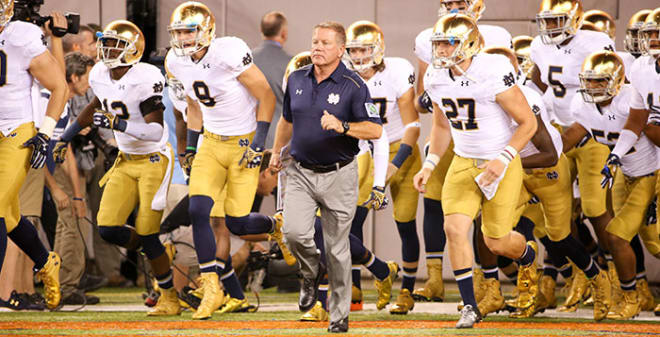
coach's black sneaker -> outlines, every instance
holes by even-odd
[[[464,306],[460,312],[461,315],[456,325],[456,328],[473,328],[474,325],[482,320],[482,317],[478,309],[469,304]]]
[[[331,333],[344,333],[348,332],[348,317],[346,317],[338,321],[332,322],[330,324],[327,331]]]
[[[100,298],[92,295],[88,295],[83,292],[79,290],[75,291],[66,297],[62,299],[63,304],[70,305],[92,305],[100,303]]]
[[[45,300],[42,296],[36,293],[32,294],[32,295],[25,293],[21,293],[17,295],[22,298],[26,304],[26,310],[30,310],[41,311],[45,310],[46,307]]]
[[[316,302],[318,298],[318,287],[322,278],[325,276],[326,270],[324,266],[320,262],[316,277],[314,279],[304,278],[301,286],[299,298],[299,310],[302,312],[306,312],[312,309]]]
[[[105,287],[108,283],[108,279],[104,276],[98,276],[87,273],[85,273],[81,278],[77,288],[85,292],[89,292],[100,289],[100,288]]]
[[[14,310],[26,310],[27,308],[27,301],[22,297],[14,290],[11,294],[8,300],[6,301],[0,299],[0,307],[5,307]]]

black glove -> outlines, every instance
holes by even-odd
[[[30,160],[30,164],[32,168],[37,169],[42,168],[45,164],[48,153],[48,143],[50,139],[48,136],[42,133],[36,133],[38,134],[31,138],[22,145],[25,147],[32,146],[33,150],[32,155]]]

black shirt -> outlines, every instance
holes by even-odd
[[[320,122],[325,109],[341,121],[356,122],[369,121],[380,125],[381,121],[376,107],[372,102],[368,88],[356,73],[346,68],[341,61],[339,65],[331,75],[320,83],[316,82],[312,64],[290,74],[288,80],[283,102],[283,117],[293,124],[293,132],[291,142],[291,155],[298,161],[316,165],[328,165],[352,158],[359,152],[358,139],[338,133],[332,130],[323,130]]]

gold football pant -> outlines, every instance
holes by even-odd
[[[624,175],[617,175],[616,179],[619,180],[613,187],[612,195],[614,208],[616,209],[615,216],[609,223],[606,228],[607,232],[629,242],[639,232],[641,227],[646,220],[646,211],[655,194],[656,177],[655,173],[650,175],[641,177],[627,177]]]
[[[584,146],[572,149],[566,153],[570,165],[571,177],[577,177],[580,194],[582,212],[588,217],[597,217],[603,215],[606,210],[607,191],[601,187],[600,183],[602,179],[601,171],[605,164],[610,151],[608,147],[602,144],[598,143],[593,139],[589,139]]]
[[[484,170],[477,167],[486,161],[466,158],[455,155],[448,170],[442,193],[443,197],[443,207],[445,215],[457,213],[464,214],[474,219],[481,207],[482,215],[482,231],[485,236],[496,239],[504,237],[512,230],[515,212],[519,202],[522,184],[523,172],[520,157],[516,156],[512,162],[510,162],[503,178],[500,182],[496,193],[490,201],[486,199],[476,182],[474,178]]]
[[[152,201],[161,185],[169,167],[173,165],[165,156],[159,153],[154,153],[143,155],[129,155],[121,152],[113,166],[99,182],[100,186],[105,186],[102,197],[97,218],[99,226],[123,226],[131,212],[139,205],[135,227],[138,235],[144,236],[159,233],[163,210],[156,211],[152,209]],[[168,150],[173,154],[172,149],[168,146]]]
[[[23,144],[37,134],[33,122],[20,125],[7,136],[0,133],[0,218],[4,218],[7,233],[11,232],[18,224],[20,219],[19,192],[27,175],[32,151],[31,147],[23,147]]]
[[[238,164],[241,159],[246,148],[252,140],[254,133],[238,136],[221,136],[205,131],[203,141],[193,162],[190,180],[190,196],[201,195],[207,196],[215,200],[222,200],[223,186],[226,190],[226,197],[224,201],[224,214],[234,217],[240,217],[248,215],[251,210],[259,178],[259,168],[244,168]],[[214,215],[220,214],[216,208]]]

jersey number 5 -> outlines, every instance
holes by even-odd
[[[7,56],[5,52],[1,50],[0,51],[0,87],[4,86],[7,82]]]
[[[474,99],[465,99],[463,98],[455,100],[457,101],[455,103],[453,99],[445,98],[442,101],[443,107],[446,107],[450,109],[445,111],[445,114],[449,120],[453,128],[459,130],[474,130],[478,129],[478,125],[475,121],[476,117],[475,108],[475,103]],[[458,108],[463,108],[467,106],[467,121],[463,122],[457,119],[459,114],[458,112]]]
[[[561,74],[563,73],[563,67],[559,66],[549,66],[548,79],[548,81],[552,87],[553,92],[556,97],[559,98],[563,98],[566,94],[566,89],[564,85],[559,81],[555,79],[553,79],[553,75],[554,73]]]
[[[197,81],[193,83],[193,88],[196,96],[201,103],[208,107],[214,107],[216,103],[213,97],[210,96],[210,92],[208,86],[202,81]]]

